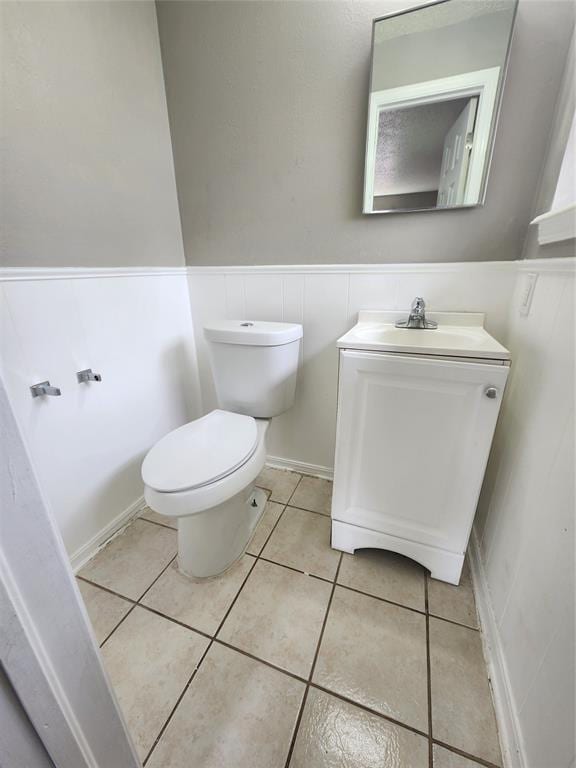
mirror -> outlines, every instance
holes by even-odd
[[[375,20],[373,26],[372,63],[369,102],[363,213],[383,213],[474,207],[483,203],[517,0],[441,0],[430,4]]]

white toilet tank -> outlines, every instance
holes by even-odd
[[[204,327],[204,334],[209,346],[212,368],[219,406],[224,409],[259,418],[270,418],[286,411],[293,405],[294,399],[300,348],[303,331],[301,324],[239,320],[217,323]]]

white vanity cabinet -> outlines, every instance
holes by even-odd
[[[340,348],[337,434],[332,519],[332,547],[348,552],[369,547],[388,549],[408,556],[428,568],[434,577],[454,584],[458,583],[509,369],[507,361],[428,356]],[[418,331],[427,335],[434,331]]]

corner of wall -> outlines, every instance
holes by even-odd
[[[567,55],[563,76],[559,86],[546,152],[541,166],[540,179],[534,198],[531,219],[549,210],[552,203],[576,107],[576,50],[575,36],[573,32]],[[536,226],[528,226],[522,249],[521,259],[565,257],[574,255],[574,243],[570,241],[539,247]]]

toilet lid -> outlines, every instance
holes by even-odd
[[[256,422],[253,417],[215,409],[206,416],[184,425],[165,436],[149,451],[142,464],[142,479],[147,486],[159,492],[174,492],[188,490],[211,483],[230,474],[249,459],[256,449],[258,435]]]

